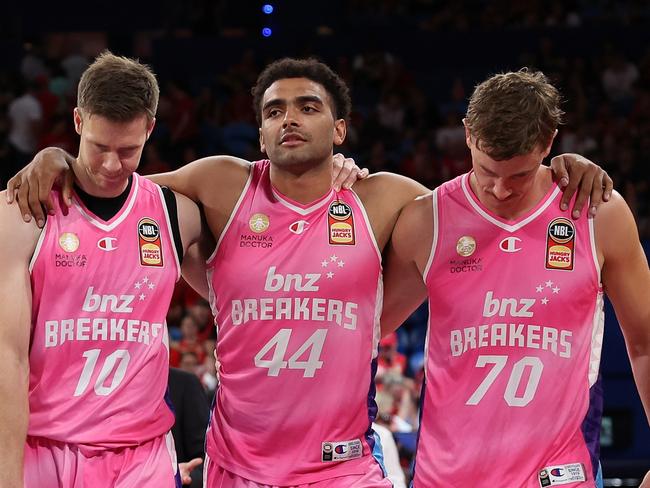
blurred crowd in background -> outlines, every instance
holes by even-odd
[[[72,122],[78,79],[93,57],[105,48],[151,63],[159,77],[161,95],[155,131],[146,145],[139,172],[145,174],[168,171],[207,155],[228,154],[252,160],[261,159],[250,90],[264,64],[283,55],[301,56],[314,55],[328,62],[350,85],[353,105],[346,143],[339,150],[373,172],[387,170],[410,176],[431,188],[470,169],[462,121],[473,86],[493,72],[524,67],[543,70],[560,89],[564,99],[565,124],[560,128],[553,153],[577,152],[604,166],[634,212],[643,240],[650,240],[650,166],[644,160],[650,152],[650,50],[649,43],[633,42],[634,33],[649,25],[650,5],[646,2],[575,1],[571,2],[440,2],[432,0],[355,0],[310,3],[313,12],[322,4],[322,15],[307,27],[300,19],[303,11],[294,9],[290,18],[279,1],[272,25],[279,39],[263,39],[258,32],[264,21],[243,2],[208,1],[176,2],[168,0],[145,16],[129,18],[130,33],[117,36],[88,20],[83,28],[32,35],[22,14],[8,15],[0,23],[5,32],[15,33],[17,41],[2,45],[5,62],[0,68],[0,180],[2,185],[41,148],[56,145],[76,154],[78,141]],[[422,306],[397,333],[381,340],[377,376],[378,422],[390,428],[398,441],[406,466],[415,447],[427,312]],[[210,396],[217,386],[214,352],[216,334],[209,306],[181,281],[167,318],[170,332],[171,365],[196,374]],[[308,41],[295,43],[288,30],[306,34]],[[485,49],[503,48],[488,62]],[[383,33],[401,33],[403,38],[387,41]],[[430,45],[412,46],[413,39],[429,41]]]

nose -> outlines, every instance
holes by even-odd
[[[120,170],[122,165],[119,157],[117,153],[113,152],[109,152],[104,156],[103,166],[106,171],[110,173],[116,173]]]
[[[287,107],[284,115],[283,124],[283,128],[290,126],[298,126],[299,124],[297,116],[298,110],[291,107]]]
[[[512,191],[506,183],[503,178],[496,178],[493,186],[492,191],[493,195],[499,200],[504,200],[509,197],[512,193]]]

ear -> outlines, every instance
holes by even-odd
[[[550,153],[554,140],[558,133],[558,129],[556,129],[553,134],[546,148],[544,149],[543,154],[543,158],[546,158]]]
[[[148,140],[155,126],[156,122],[156,118],[154,117],[148,125],[146,135],[146,140]]]
[[[468,127],[466,123],[466,119],[464,117],[462,120],[464,126],[465,132],[465,137],[467,146],[471,149],[472,145],[471,136],[471,134]]]
[[[263,136],[261,128],[258,129],[259,133],[259,137],[260,151],[265,154],[266,154],[266,150]]]
[[[338,146],[342,145],[345,139],[347,132],[347,127],[345,119],[339,119],[335,120],[334,129],[334,136],[333,141],[334,145]]]
[[[81,110],[79,107],[75,107],[73,113],[73,118],[75,129],[78,135],[81,135],[83,123],[83,120]]]

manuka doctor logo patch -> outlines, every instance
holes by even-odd
[[[545,264],[546,269],[554,269],[570,271],[574,269],[575,243],[576,232],[573,222],[565,218],[556,218],[548,225],[547,236]]]
[[[139,250],[140,258],[140,262],[142,266],[163,267],[162,247],[159,226],[157,222],[150,218],[143,218],[138,223]]]
[[[355,245],[355,240],[354,218],[351,207],[346,203],[337,200],[331,203],[328,212],[328,232],[330,245]]]
[[[68,232],[63,232],[59,237],[58,243],[61,248],[65,251],[69,253],[75,252],[78,248],[80,244],[79,238],[76,234]]]

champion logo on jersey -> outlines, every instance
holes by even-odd
[[[97,247],[102,250],[105,251],[109,252],[117,249],[117,238],[111,237],[104,237],[97,242]]]
[[[293,222],[289,227],[290,232],[297,235],[301,235],[308,228],[309,224],[310,223],[304,220],[298,220],[300,221]]]
[[[582,481],[586,481],[584,466],[580,463],[572,463],[574,464],[569,464],[554,466],[548,466],[539,471],[538,477],[539,483],[541,487],[569,484]]]
[[[499,246],[502,252],[510,253],[514,253],[522,250],[521,245],[521,239],[517,237],[513,236],[509,236],[500,241]]]

